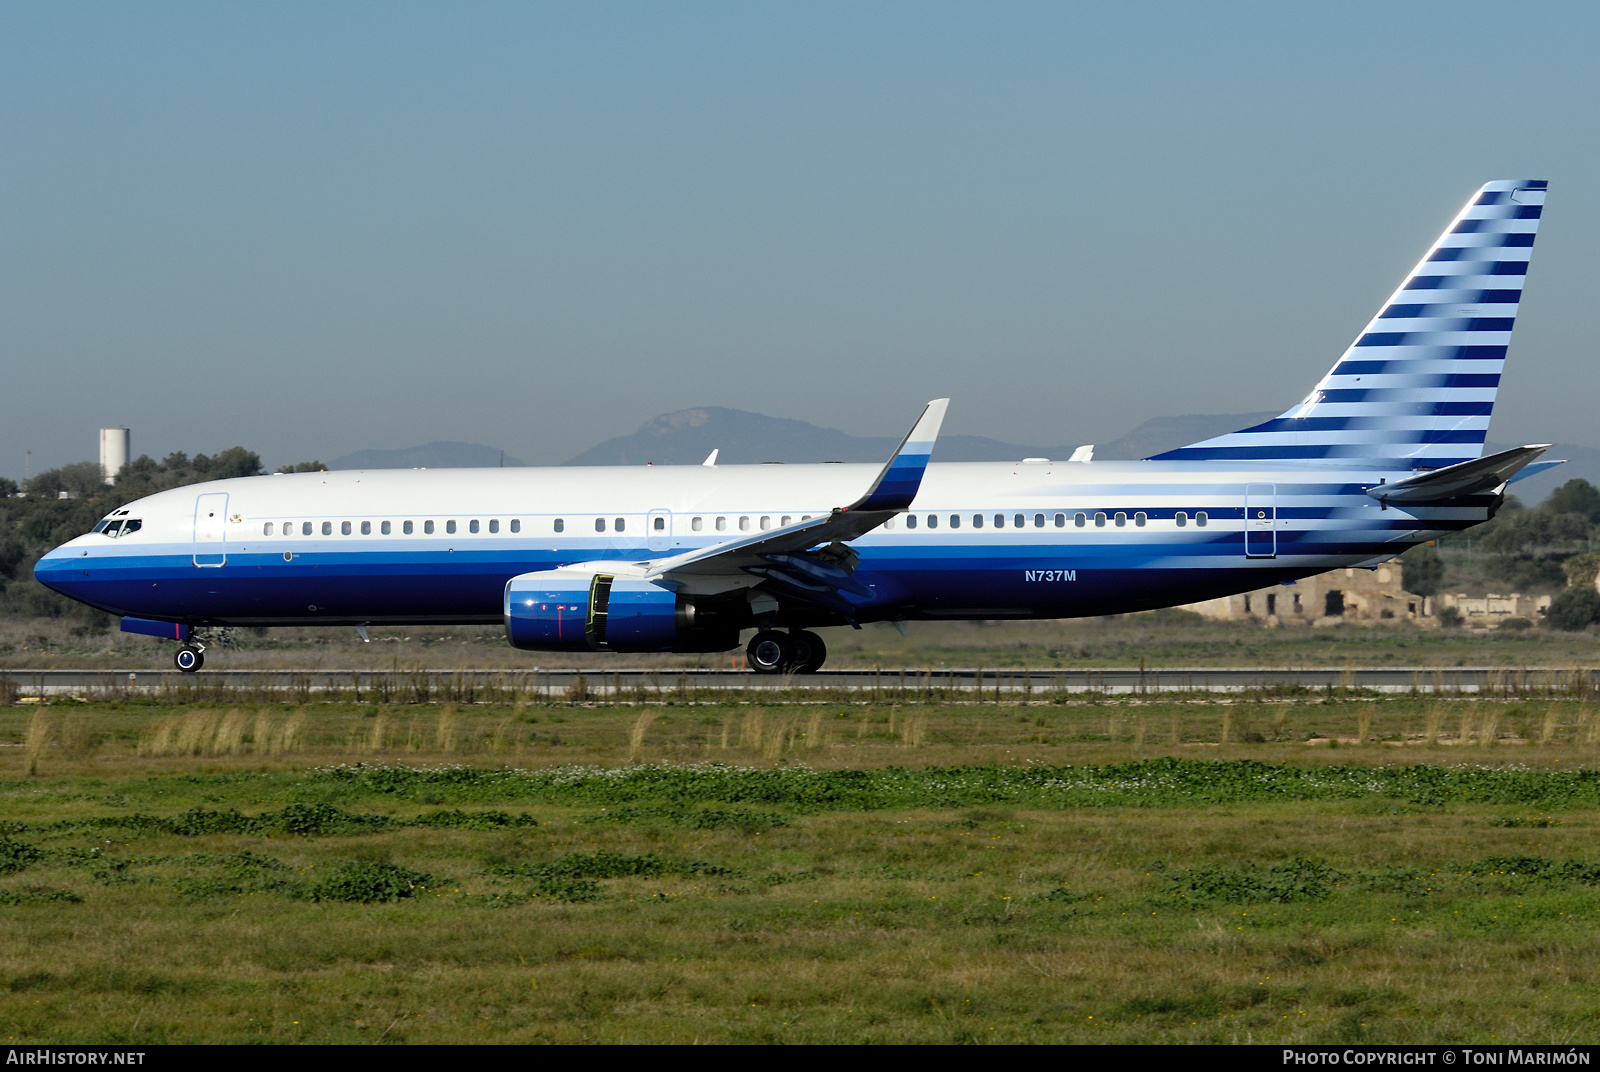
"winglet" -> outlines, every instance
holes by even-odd
[[[704,467],[715,467],[717,458],[720,448],[714,448],[705,460],[700,464]]]
[[[918,491],[949,402],[948,397],[930,401],[919,419],[863,497],[844,510],[850,511],[897,511],[909,508]]]

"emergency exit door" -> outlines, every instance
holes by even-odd
[[[1276,533],[1277,525],[1275,495],[1276,489],[1275,484],[1247,484],[1245,498],[1245,553],[1248,558],[1272,558],[1276,556]]]

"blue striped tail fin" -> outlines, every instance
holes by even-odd
[[[1438,468],[1481,457],[1547,189],[1545,180],[1505,180],[1487,183],[1463,209],[1357,339],[1304,401],[1271,421],[1153,456],[1157,459],[1207,460],[1340,459],[1404,469]]]

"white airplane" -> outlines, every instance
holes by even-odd
[[[827,650],[815,628],[884,620],[1061,618],[1135,611],[1201,600],[1391,558],[1415,544],[1489,520],[1511,479],[1559,462],[1536,462],[1548,444],[1481,456],[1547,187],[1546,181],[1491,181],[1475,194],[1348,350],[1303,400],[1274,420],[1139,461],[1094,461],[1087,447],[1066,461],[1027,458],[1014,463],[928,464],[948,400],[931,401],[886,465],[715,465],[578,468],[325,472],[232,479],[174,489],[133,502],[39,560],[35,577],[54,590],[121,617],[124,631],[174,638],[179,670],[200,669],[207,630],[225,626],[503,623],[512,646],[531,650],[728,651],[753,626],[747,661],[756,672],[815,671]]]

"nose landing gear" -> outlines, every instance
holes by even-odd
[[[799,630],[786,634],[771,630],[762,630],[753,637],[747,646],[747,664],[754,672],[762,674],[787,673],[812,673],[819,669],[826,658],[826,647],[820,636],[811,631]]]

